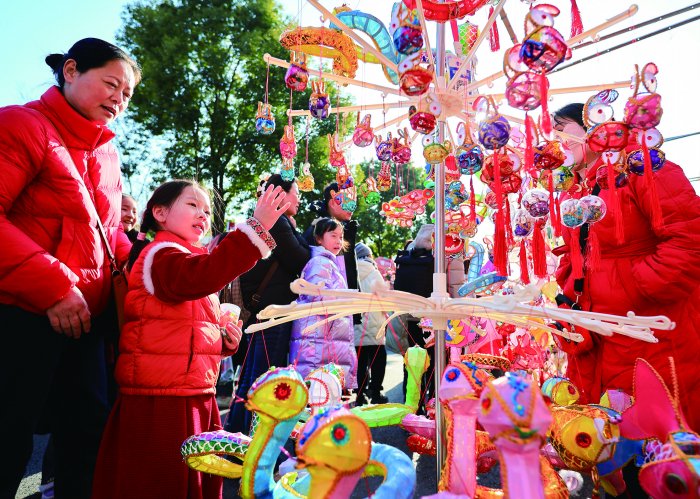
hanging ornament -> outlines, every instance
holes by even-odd
[[[445,193],[445,208],[448,210],[456,210],[463,203],[467,202],[469,198],[469,195],[461,181],[457,180],[451,182],[446,186]]]
[[[530,216],[535,219],[546,217],[549,213],[549,193],[542,189],[536,188],[527,191],[523,196],[521,203],[523,209],[525,209]]]
[[[357,207],[357,194],[356,190],[354,186],[351,187],[338,190],[340,191],[331,190],[331,199],[344,211],[350,212],[354,212]]]
[[[449,140],[442,143],[438,142],[438,138],[437,135],[426,135],[423,139],[422,143],[424,148],[423,155],[427,163],[432,164],[437,164],[443,162],[452,151],[452,145]]]
[[[526,209],[520,208],[515,213],[513,217],[512,224],[513,233],[517,237],[523,238],[529,236],[534,230],[535,221]]]
[[[637,143],[641,145],[643,140],[646,147],[650,164],[650,168],[652,172],[658,171],[665,164],[665,153],[659,148],[663,143],[663,137],[655,127],[647,130],[638,130],[636,137]],[[627,156],[627,166],[630,172],[642,176],[645,172],[645,153],[643,147],[642,148],[629,152]]]
[[[309,111],[314,118],[320,119],[324,119],[328,117],[330,112],[330,99],[327,93],[325,93],[325,82],[322,80],[314,80],[312,83],[312,93],[309,100]]]
[[[628,172],[625,155],[618,151],[606,151],[600,155],[604,162],[596,171],[596,182],[602,189],[606,190],[610,188],[610,179],[614,179],[614,184],[617,189],[625,186],[629,183],[628,176]],[[609,174],[609,169],[612,172]]]
[[[635,74],[633,78],[634,84],[634,92],[625,105],[623,121],[631,127],[646,130],[656,127],[660,122],[663,112],[661,105],[661,96],[656,92],[658,68],[654,63],[648,63],[644,67],[640,76],[638,65],[635,65]],[[647,92],[639,94],[638,91],[641,83]]]
[[[381,196],[377,184],[377,180],[371,175],[366,178],[364,183],[359,190],[359,194],[363,196],[367,204],[376,204],[381,201]]]
[[[539,185],[548,190],[550,182],[550,177],[554,191],[559,192],[566,192],[572,187],[575,182],[574,175],[570,168],[562,166],[562,167],[549,171],[543,171],[539,178]]]
[[[342,149],[339,147],[337,134],[329,134],[327,135],[329,146],[329,162],[331,166],[337,167],[346,166],[346,161]]]
[[[360,122],[360,116],[358,111],[357,120],[357,124],[352,139],[354,144],[359,147],[366,147],[372,144],[374,140],[374,134],[373,129],[371,126],[371,115],[367,114]]]
[[[391,163],[387,161],[382,161],[380,171],[377,176],[377,186],[380,191],[385,192],[390,190],[392,184],[391,171]]]
[[[269,135],[273,133],[275,129],[275,119],[271,107],[268,103],[269,75],[269,62],[267,66],[264,102],[258,102],[258,109],[257,111],[255,125],[258,132],[265,135]]]
[[[472,175],[480,171],[482,168],[484,160],[484,153],[482,148],[477,144],[473,143],[470,134],[467,130],[464,122],[460,122],[457,126],[457,137],[461,145],[456,149],[455,154],[460,173]]]
[[[484,120],[479,123],[479,140],[485,148],[491,150],[498,149],[505,146],[509,139],[511,127],[507,119],[498,113],[497,107],[491,96],[479,96],[474,102],[473,109],[478,112],[485,112],[486,116]]]
[[[424,99],[419,100],[418,107],[411,105],[408,112],[410,125],[413,130],[426,135],[432,133],[437,124],[437,119],[442,112],[442,108],[435,94],[431,93]]]
[[[411,159],[411,149],[409,141],[408,132],[406,128],[397,130],[399,138],[393,138],[392,143],[391,159],[397,166],[409,163]]]
[[[294,91],[301,92],[305,90],[308,84],[309,74],[306,65],[305,58],[305,54],[292,51],[292,60],[290,61],[290,65],[286,72],[284,80],[287,87]]]
[[[423,50],[419,52],[405,59],[399,63],[398,68],[400,81],[399,84],[402,93],[409,96],[419,96],[427,92],[433,80],[433,68],[431,64],[425,67],[421,66],[421,59],[423,55]]]
[[[270,105],[262,102],[258,102],[258,108],[255,125],[258,132],[265,135],[271,135],[275,130],[275,119]]]
[[[381,134],[375,136],[375,149],[378,160],[383,162],[388,161],[391,159],[393,145],[391,132],[388,132],[386,140],[383,140]]]
[[[311,166],[309,162],[304,162],[301,167],[301,172],[297,179],[297,183],[300,191],[305,192],[309,192],[313,191],[315,182],[314,183],[314,178],[311,172]]]
[[[280,171],[280,174],[283,180],[288,181],[293,181],[295,177],[295,169],[293,159],[283,159],[282,163],[282,167]]]
[[[571,58],[571,51],[563,37],[554,27],[554,19],[560,12],[558,8],[549,4],[540,4],[529,10],[525,18],[524,29],[526,36],[520,49],[520,54],[523,61],[529,68],[538,73],[545,73],[549,72],[566,59]]]
[[[399,53],[406,55],[411,55],[418,51],[422,48],[424,43],[420,21],[415,10],[409,8],[402,2],[396,2],[392,9],[391,23],[389,31],[392,36],[394,46]]]
[[[613,121],[614,112],[611,103],[617,99],[619,94],[616,90],[606,89],[589,98],[584,107],[583,114],[584,124],[588,128],[586,143],[592,151],[600,153],[607,151],[621,151],[627,146],[629,132],[627,125],[623,122]]]
[[[294,131],[293,125],[285,125],[284,129],[284,133],[280,141],[279,147],[282,158],[286,160],[290,160],[296,157],[297,153],[297,148],[295,140]]]

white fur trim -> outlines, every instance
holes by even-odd
[[[149,245],[146,249],[148,252],[144,260],[143,267],[143,280],[145,288],[151,295],[154,295],[154,286],[152,276],[152,266],[155,254],[162,249],[170,247],[178,249],[185,253],[192,253],[190,251],[181,245],[173,242],[159,242]]]
[[[271,255],[271,251],[266,243],[255,231],[252,227],[245,223],[235,224],[235,229],[239,230],[245,234],[261,253],[263,259],[267,258]]]

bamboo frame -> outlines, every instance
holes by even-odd
[[[330,113],[340,113],[370,110],[384,110],[408,107],[415,103],[409,100],[409,101],[376,104],[358,105],[331,108]],[[287,115],[292,117],[299,116],[305,116],[310,115],[310,111],[306,110],[288,110]]]
[[[423,33],[425,46],[428,54],[428,58],[432,67],[433,71],[433,78],[437,89],[442,87],[440,80],[437,73],[437,66],[433,56],[426,24],[422,2],[422,0],[416,0],[416,8]]]

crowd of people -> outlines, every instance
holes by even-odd
[[[0,263],[0,320],[6,328],[4,362],[0,363],[1,427],[5,429],[5,448],[12,449],[13,458],[0,469],[0,497],[14,497],[32,450],[32,435],[42,427],[51,434],[55,498],[221,497],[222,478],[190,470],[181,460],[179,446],[190,435],[222,428],[215,395],[222,357],[233,356],[241,371],[224,429],[248,434],[252,416],[244,406],[251,383],[272,366],[295,365],[302,375],[333,361],[344,370],[345,399],[358,405],[387,402],[383,386],[387,357],[386,347],[375,333],[387,317],[381,312],[366,312],[310,328],[324,316],[308,317],[249,335],[241,333],[264,307],[321,300],[318,296],[296,296],[288,285],[299,277],[331,289],[356,289],[369,293],[388,287],[369,246],[358,240],[358,223],[332,199],[339,185],[328,184],[313,209],[318,216],[302,233],[295,221],[301,202],[298,184],[274,174],[263,181],[252,216],[220,236],[208,248],[202,243],[211,228],[211,200],[206,188],[191,180],[170,180],[154,190],[138,222],[136,200],[123,192],[118,157],[108,125],[125,110],[142,76],[138,64],[121,49],[100,39],[80,39],[66,54],[53,54],[45,58],[57,80],[36,102],[0,108],[0,235],[6,243]],[[584,268],[584,287],[572,277],[571,234],[565,230],[557,279],[563,292],[584,310],[617,314],[668,315],[677,325],[676,331],[660,334],[658,344],[637,343],[624,336],[587,335],[582,346],[561,345],[569,355],[569,376],[579,385],[586,402],[596,402],[604,390],[614,388],[631,392],[634,359],[644,357],[666,378],[672,377],[668,357],[674,357],[681,407],[691,428],[700,429],[700,378],[698,374],[700,283],[700,202],[679,166],[669,162],[656,175],[664,229],[652,228],[650,202],[641,179],[633,177],[623,198],[625,242],[614,244],[614,219],[605,219],[593,227],[602,246],[599,266]],[[398,254],[394,288],[428,297],[432,290],[434,226],[426,223]],[[117,348],[109,350],[110,338],[115,338],[116,310],[111,303],[110,252],[128,274],[129,289]],[[222,312],[216,293],[237,278],[248,317],[245,323]],[[580,105],[559,110],[554,116],[558,128],[570,135],[584,136]],[[583,146],[573,146],[579,179],[594,179],[601,160]],[[434,348],[414,317],[403,317],[409,343],[428,347],[432,360]],[[463,262],[451,262],[449,282],[453,296],[465,277]],[[422,385],[421,412],[434,393],[432,361]]]

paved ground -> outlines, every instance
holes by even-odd
[[[415,464],[417,475],[417,485],[414,497],[418,498],[426,495],[430,495],[436,492],[437,479],[435,458],[427,456],[408,453],[405,441],[407,432],[398,427],[372,429],[373,440],[390,445],[402,450],[411,456]],[[25,478],[21,485],[17,498],[39,499],[38,489],[41,479],[41,460],[48,436],[35,436],[35,451],[29,464]],[[389,398],[391,402],[404,402],[401,388],[402,380],[402,357],[397,354],[389,354],[388,359],[387,372],[384,385],[387,389],[385,393]],[[352,497],[367,497],[378,485],[378,479],[360,480]],[[497,486],[499,481],[497,467],[487,475],[479,477],[479,482],[489,486]],[[237,498],[237,482],[227,479],[224,488],[224,499],[230,499]],[[585,491],[578,497],[590,497],[590,487],[586,487]],[[225,417],[225,408],[221,416]]]

